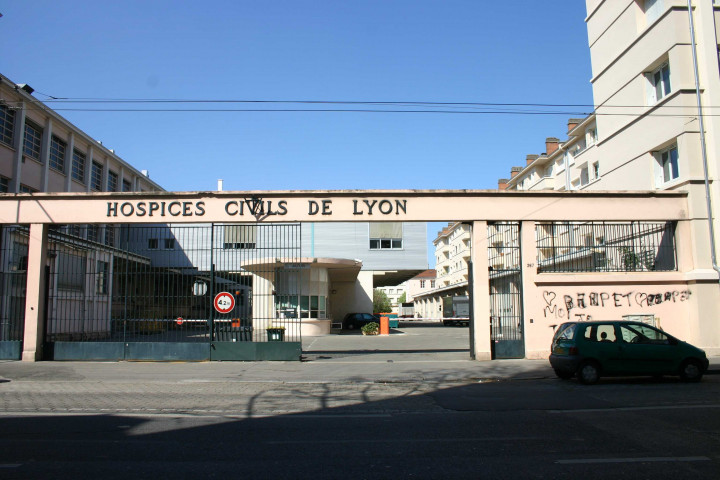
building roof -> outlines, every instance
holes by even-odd
[[[436,270],[434,269],[428,269],[413,277],[413,279],[418,279],[435,278],[437,274]]]

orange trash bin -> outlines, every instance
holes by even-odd
[[[389,317],[385,316],[381,316],[380,319],[380,335],[389,335]]]

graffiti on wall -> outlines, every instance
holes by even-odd
[[[578,293],[574,295],[563,295],[561,299],[555,291],[543,291],[543,297],[545,304],[543,312],[545,318],[560,319],[568,319],[584,321],[591,321],[593,317],[584,311],[592,307],[608,309],[634,307],[645,308],[670,302],[675,303],[687,301],[692,293],[687,290],[675,290],[671,291],[649,293],[643,292],[628,292],[624,293],[616,292],[600,292]]]

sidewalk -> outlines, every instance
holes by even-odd
[[[30,362],[0,361],[0,381],[33,382],[78,382],[127,383],[131,382],[150,383],[227,382],[285,383],[410,383],[416,382],[441,383],[477,382],[484,380],[513,380],[554,378],[554,374],[547,360],[506,360],[478,361],[442,358],[443,354],[403,354],[401,360],[386,359],[386,354],[362,355],[357,358],[341,357],[337,359],[325,359],[303,362],[119,362]],[[720,374],[720,357],[711,357],[708,374]]]
[[[40,362],[34,363],[6,361],[0,363],[0,382],[4,380],[28,382],[131,382],[154,383],[198,382],[319,383],[404,383],[420,382],[443,383],[472,382],[483,380],[546,378],[554,376],[547,360],[499,360],[482,362],[458,359],[440,359],[426,354],[424,359],[391,360],[383,358],[386,354],[379,354],[377,359],[344,357],[337,360],[318,360],[303,362],[109,362]]]

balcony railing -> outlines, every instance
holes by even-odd
[[[642,222],[608,223],[588,223],[557,222],[557,223],[537,223],[538,272],[583,272],[596,271],[619,272],[652,271],[677,271],[676,243],[674,238],[675,222],[656,223]]]

